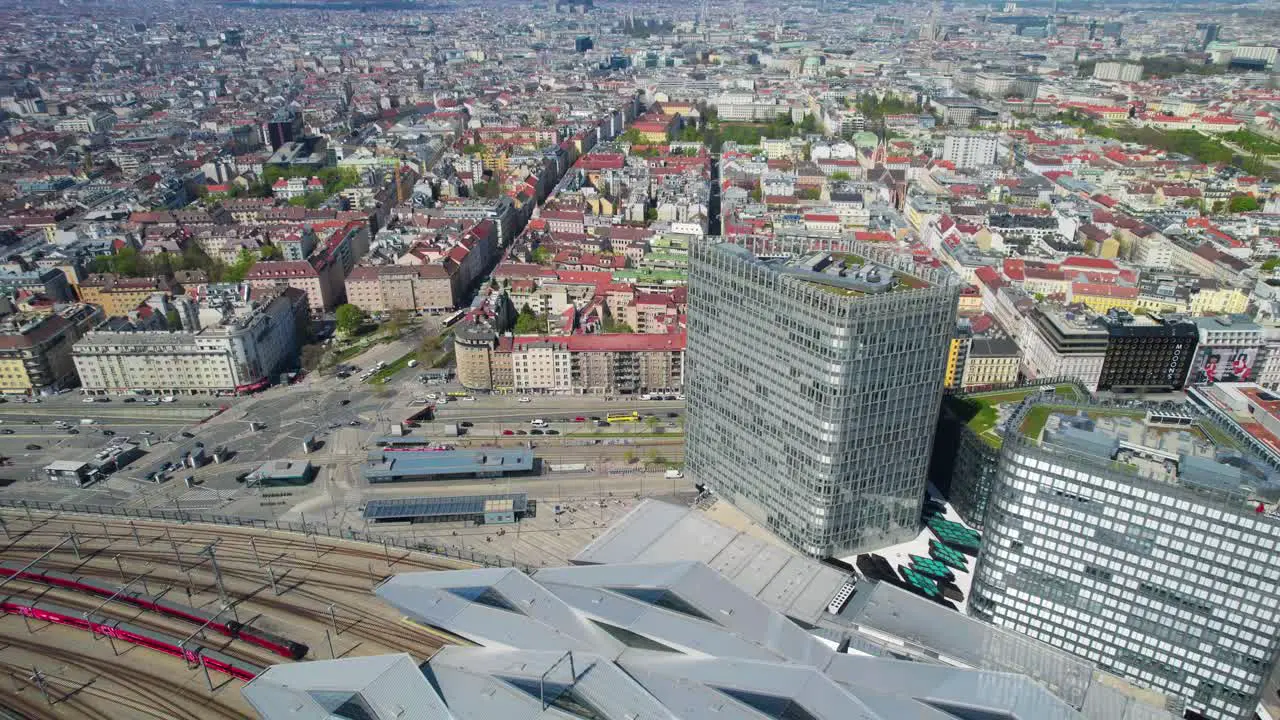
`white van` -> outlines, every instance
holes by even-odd
[[[548,424],[544,419],[538,418],[531,421],[531,426],[535,428],[544,428],[548,426]]]
[[[683,474],[680,470],[674,469],[667,469],[664,474],[664,478],[669,479],[676,479],[683,478]]]

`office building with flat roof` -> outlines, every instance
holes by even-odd
[[[1034,308],[1029,318],[1028,329],[1023,339],[1024,374],[1029,378],[1074,378],[1092,391],[1097,389],[1105,359],[1109,338],[1108,330],[1094,322],[1093,317],[1082,305],[1068,308]]]
[[[857,250],[863,255],[818,253],[786,258],[759,258],[738,245],[710,242],[691,247],[686,395],[688,400],[686,468],[692,478],[705,484],[808,555],[846,555],[900,542],[917,534],[927,467],[955,319],[959,286],[946,271],[917,274],[891,255],[869,247]]]
[[[1280,489],[1273,470],[1242,446],[1238,448],[1204,418],[1183,412],[1171,423],[1140,410],[1054,405],[1050,401],[1024,404],[1008,424],[986,514],[985,535],[969,601],[970,614],[1061,647],[1131,681],[1181,699],[1187,709],[1216,720],[1251,719],[1280,649],[1279,610],[1273,600],[1280,589],[1280,520],[1274,513]]]

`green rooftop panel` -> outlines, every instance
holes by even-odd
[[[899,571],[910,587],[931,598],[936,598],[940,596],[940,591],[938,585],[935,581],[916,571],[904,566],[900,566]]]
[[[932,558],[915,555],[910,555],[911,564],[911,568],[927,576],[940,580],[954,580],[954,575],[950,569],[944,563]]]
[[[929,544],[931,557],[945,564],[950,567],[963,572],[967,572],[967,556],[960,552],[934,539],[930,539]]]

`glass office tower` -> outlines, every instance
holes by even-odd
[[[758,258],[744,248],[729,243],[700,243],[691,248],[686,394],[688,401],[686,467],[692,479],[707,486],[811,556],[838,556],[876,549],[916,535],[960,286],[947,271],[917,271],[909,261],[866,246],[853,253],[820,252],[798,257]]]

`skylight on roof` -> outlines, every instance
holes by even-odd
[[[774,720],[818,720],[818,718],[808,711],[793,698],[730,688],[716,687],[715,689],[754,710]]]
[[[448,588],[448,591],[471,602],[501,610],[521,614],[525,614],[519,607],[491,586],[474,586],[468,587]]]
[[[670,590],[665,588],[637,587],[626,587],[616,586],[605,588],[610,591],[648,604],[698,619],[715,623],[714,619],[705,614]]]

